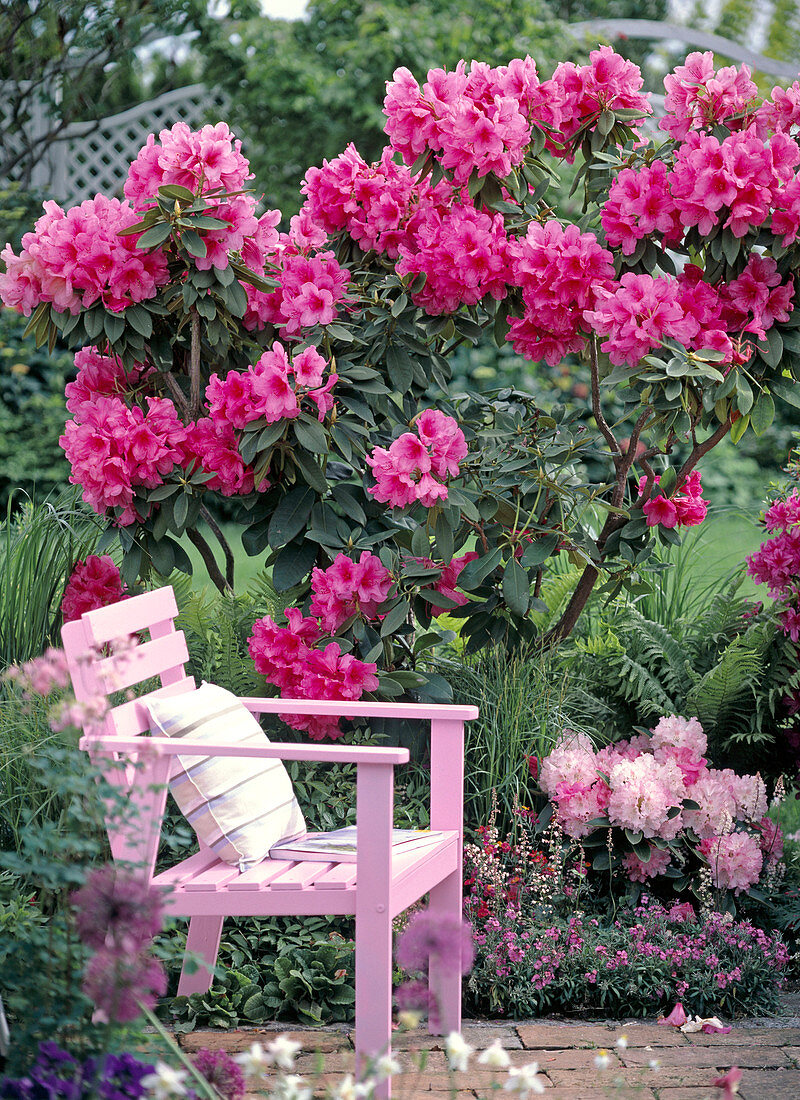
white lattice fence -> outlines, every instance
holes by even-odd
[[[168,92],[158,98],[96,123],[72,125],[58,143],[59,153],[50,184],[52,194],[71,205],[97,193],[120,194],[129,165],[146,141],[148,135],[170,127],[177,121],[185,121],[193,130],[210,121],[217,121],[225,116],[227,103],[224,95],[197,84]]]
[[[226,116],[227,101],[224,95],[200,83],[168,92],[157,98],[96,122],[73,124],[63,130],[37,157],[31,180],[32,185],[61,203],[72,205],[98,193],[121,194],[128,167],[146,141],[148,135],[170,127],[177,121],[184,121],[194,129],[210,121],[215,122]],[[28,140],[50,130],[50,121],[45,115],[46,108],[38,104],[38,112],[28,129]],[[3,128],[5,141],[13,143],[15,134],[9,127],[0,101],[0,124]],[[11,180],[21,176],[21,171],[8,173]]]

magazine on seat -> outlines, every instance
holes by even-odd
[[[272,847],[269,852],[269,858],[301,861],[344,862],[356,862],[357,826],[350,826],[327,832],[310,832],[290,840],[282,841]],[[440,831],[416,829],[392,829],[392,847],[406,850],[425,845],[442,838],[444,834]]]

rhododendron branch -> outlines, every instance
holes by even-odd
[[[196,528],[189,527],[186,531],[186,535],[197,549],[207,569],[210,578],[217,588],[223,594],[233,594],[233,589],[220,570],[210,546]]]
[[[600,430],[610,447],[614,456],[615,465],[618,466],[622,455],[622,450],[620,445],[610,428],[602,412],[600,401],[599,372],[596,334],[592,333],[589,341],[590,355],[591,387],[591,397],[593,414]]]
[[[169,371],[165,371],[162,376],[178,409],[187,420],[191,418],[189,405],[181,388],[173,374]]]
[[[695,446],[687,459],[677,474],[677,486],[681,485],[697,464],[699,460],[722,440],[728,434],[733,422],[733,415],[731,411],[726,419],[715,431],[711,436],[702,443]]]
[[[199,413],[201,405],[201,390],[200,357],[201,348],[200,337],[200,318],[197,310],[193,308],[191,319],[190,373],[190,399],[189,403],[191,419],[196,419]]]
[[[225,577],[227,584],[232,591],[234,587],[234,579],[235,561],[233,553],[229,543],[221,529],[205,504],[201,504],[199,512],[208,525],[218,542],[224,554],[226,566]]]

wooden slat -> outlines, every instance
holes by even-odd
[[[387,703],[363,701],[278,699],[272,698],[242,697],[241,702],[254,713],[294,713],[304,715],[313,714],[338,717],[345,715],[356,717],[376,717],[457,720],[464,721],[477,719],[479,712],[476,706],[408,703]]]
[[[194,677],[186,677],[177,682],[150,692],[118,706],[110,712],[111,728],[110,732],[112,736],[129,737],[150,731],[152,723],[146,704],[148,700],[173,696],[196,689]]]
[[[178,611],[172,587],[168,586],[84,614],[83,620],[86,625],[88,635],[94,644],[101,645],[115,638],[135,633],[156,623],[177,617]]]
[[[255,891],[270,885],[273,879],[284,873],[287,865],[286,861],[270,860],[264,860],[255,867],[244,873],[228,884],[228,891]]]
[[[179,669],[188,659],[188,652],[183,631],[178,631],[152,641],[147,642],[135,647],[122,658],[111,656],[97,662],[96,669],[98,676],[103,679],[109,692],[127,687],[160,674],[169,669]]]
[[[188,892],[200,892],[217,891],[223,889],[231,879],[239,876],[238,867],[218,861],[208,868],[198,873],[185,883],[184,889]]]
[[[314,890],[342,890],[356,885],[356,864],[340,862],[333,865],[319,878],[315,880],[313,886]]]
[[[181,885],[206,868],[218,861],[211,849],[205,848],[182,861],[174,867],[159,873],[152,880],[154,885],[162,887],[171,887]]]
[[[287,862],[287,871],[270,882],[270,889],[274,891],[293,890],[303,890],[312,885],[315,880],[323,875],[325,871],[331,868],[332,864],[328,863],[307,861],[294,863]]]

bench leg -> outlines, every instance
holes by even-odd
[[[355,1033],[356,1071],[358,1075],[364,1073],[367,1064],[379,1057],[391,1054],[392,996],[392,925],[385,908],[381,906],[382,912],[365,913],[356,918],[355,979],[356,1001],[356,1028]],[[389,1100],[391,1093],[391,1082],[389,1078],[376,1088],[374,1095],[377,1100]]]
[[[458,968],[448,969],[432,958],[429,963],[429,996],[432,1002],[429,1014],[429,1031],[433,1034],[446,1035],[453,1031],[461,1031],[462,976]],[[462,917],[462,886],[460,872],[455,872],[431,889],[428,910],[432,917],[438,917],[452,921],[460,921]]]
[[[211,916],[193,916],[190,920],[186,947],[187,957],[190,953],[204,960],[192,974],[187,973],[187,965],[185,956],[178,987],[178,996],[188,996],[196,992],[205,992],[210,988],[221,936],[223,917]]]

